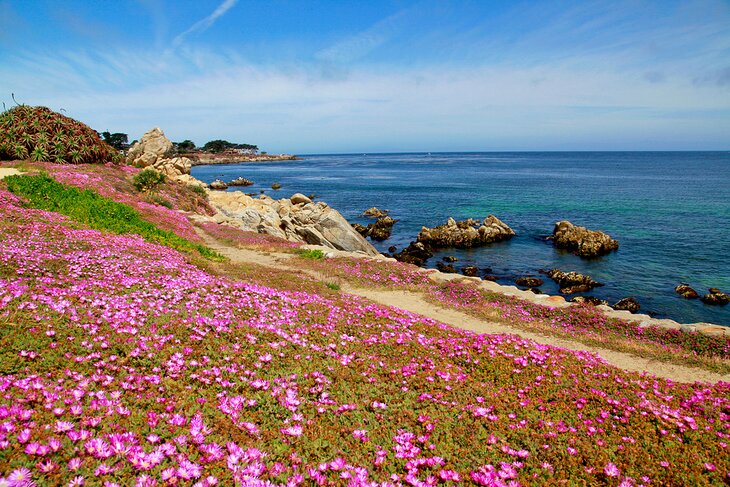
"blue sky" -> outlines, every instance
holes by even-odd
[[[61,110],[99,130],[121,131],[136,139],[151,127],[160,126],[172,140],[190,139],[199,144],[215,138],[255,144],[270,152],[331,152],[511,150],[730,150],[730,4],[727,0],[685,1],[594,1],[300,0],[0,0],[0,100],[11,106],[11,92],[19,102]]]

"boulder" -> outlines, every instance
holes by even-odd
[[[279,183],[276,182],[272,183],[271,187],[273,190],[277,190],[281,189],[282,185]]]
[[[675,287],[675,291],[681,296],[686,299],[697,299],[700,295],[692,288],[688,285],[683,283]]]
[[[445,262],[447,262],[452,263],[458,261],[458,258],[454,256],[445,256],[441,259]]]
[[[399,261],[412,264],[419,266],[423,266],[426,260],[427,260],[433,256],[433,254],[426,246],[419,242],[411,242],[408,246],[400,252],[392,256]]]
[[[615,310],[621,310],[628,311],[632,313],[636,313],[640,310],[640,305],[636,299],[632,297],[628,297],[620,300],[611,307]]]
[[[555,247],[568,250],[581,257],[587,258],[601,256],[618,249],[619,245],[618,241],[603,232],[590,230],[584,227],[576,226],[568,221],[560,221],[555,224],[552,239]]]
[[[604,285],[592,279],[591,277],[574,272],[564,272],[557,269],[553,269],[547,272],[548,277],[555,281],[560,287],[560,292],[564,294],[571,294],[589,291],[595,287],[602,286]]]
[[[150,167],[167,176],[174,179],[184,175],[189,175],[192,164],[192,161],[186,157],[171,157],[173,152],[173,144],[164,134],[160,128],[153,128],[142,136],[142,138],[131,147],[127,155],[127,160],[128,164],[143,168]]]
[[[245,178],[241,177],[239,177],[227,183],[230,186],[250,186],[254,184],[254,182]]]
[[[466,248],[487,244],[511,238],[516,234],[510,227],[493,215],[489,215],[483,222],[471,219],[457,222],[453,218],[449,218],[446,224],[433,228],[423,227],[416,240],[431,248],[447,248],[451,247]]]
[[[224,182],[221,180],[217,179],[210,183],[210,189],[215,190],[224,190],[228,188],[228,185]]]
[[[312,200],[308,197],[300,193],[296,193],[290,197],[290,200],[292,204],[307,204],[312,203]]]
[[[381,241],[388,239],[391,235],[393,225],[398,221],[386,215],[379,218],[375,223],[369,224],[366,227],[357,223],[352,225],[358,233],[364,237],[369,237],[374,240]]]
[[[375,218],[381,218],[387,216],[389,210],[381,210],[376,207],[371,207],[363,212],[362,216],[370,217]]]
[[[730,296],[716,288],[709,288],[709,293],[705,295],[700,298],[703,303],[710,305],[724,306],[730,303]]]
[[[530,288],[536,288],[544,284],[544,282],[542,279],[529,277],[523,277],[516,279],[515,283],[519,286]]]
[[[275,200],[265,195],[256,199],[237,191],[235,192],[210,192],[209,201],[219,212],[224,214],[227,221],[242,229],[275,236],[296,242],[318,245],[338,250],[363,253],[371,256],[379,255],[376,249],[354,230],[341,214],[323,202],[294,204],[290,198]]]
[[[466,266],[461,269],[462,274],[469,277],[478,277],[479,275],[479,270],[477,267],[473,266]]]
[[[571,297],[570,301],[575,303],[586,304],[594,306],[604,305],[608,306],[608,302],[593,296],[576,296],[572,298]]]
[[[443,262],[440,261],[436,263],[436,267],[440,272],[447,273],[457,273],[457,271],[453,265],[451,264],[447,264]]]

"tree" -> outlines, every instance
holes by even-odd
[[[118,150],[124,150],[129,147],[128,140],[128,135],[124,133],[110,133],[109,131],[105,131],[100,134],[104,141],[111,146]]]
[[[176,147],[177,152],[181,152],[182,153],[186,152],[190,152],[196,149],[196,145],[191,141],[187,139],[181,142],[172,144]]]
[[[202,149],[203,151],[211,153],[219,153],[229,148],[231,148],[235,145],[227,141],[219,139],[215,139],[217,140],[210,141],[205,144]]]

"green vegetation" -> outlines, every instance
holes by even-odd
[[[208,141],[202,148],[203,152],[218,153],[231,149],[249,151],[254,153],[258,151],[258,147],[256,145],[246,144],[238,144],[229,142],[225,140],[216,139],[218,140]]]
[[[169,231],[162,230],[142,218],[136,210],[129,206],[104,197],[88,189],[83,190],[73,187],[66,186],[56,181],[46,174],[32,176],[24,175],[8,177],[4,179],[10,191],[27,199],[30,206],[41,209],[60,213],[95,229],[106,230],[117,234],[134,233],[149,241],[156,242],[183,251],[196,251],[206,258],[221,259],[219,254],[202,245],[191,242]]]
[[[123,160],[120,153],[102,140],[97,132],[82,123],[44,107],[35,107],[20,105],[3,112],[0,116],[0,160],[21,160],[46,161],[58,164],[106,163],[110,162],[119,163]]]
[[[308,259],[319,260],[323,259],[325,255],[323,251],[318,249],[297,249],[296,252],[299,256]]]
[[[129,148],[128,135],[124,133],[110,133],[109,131],[101,132],[101,136],[104,142],[108,144],[112,147],[120,151]]]
[[[165,182],[167,176],[153,169],[144,169],[134,176],[133,181],[134,187],[139,191],[150,191],[159,185]]]

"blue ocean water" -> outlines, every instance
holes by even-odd
[[[509,241],[467,251],[449,250],[440,253],[426,263],[432,268],[443,255],[457,256],[456,268],[473,264],[499,277],[499,283],[512,284],[517,276],[538,275],[538,270],[556,268],[584,273],[607,285],[589,293],[612,303],[626,296],[636,296],[643,311],[684,322],[708,321],[730,326],[730,306],[716,307],[678,297],[673,288],[684,281],[703,294],[711,286],[730,293],[730,152],[533,152],[525,153],[438,153],[323,155],[308,155],[297,161],[193,167],[192,175],[208,183],[217,178],[228,181],[242,175],[257,184],[242,190],[284,198],[296,193],[313,194],[340,211],[350,222],[371,223],[360,214],[371,206],[391,210],[391,216],[398,220],[390,239],[373,245],[383,252],[392,244],[400,249],[415,239],[420,227],[444,224],[450,215],[456,219],[483,218],[492,213],[516,230],[517,236]],[[551,234],[555,222],[564,219],[589,228],[603,230],[619,240],[621,248],[608,256],[588,261],[556,249],[539,237]],[[559,293],[553,282],[547,279],[542,291],[552,294]],[[272,181],[283,184],[278,192],[270,189]]]

